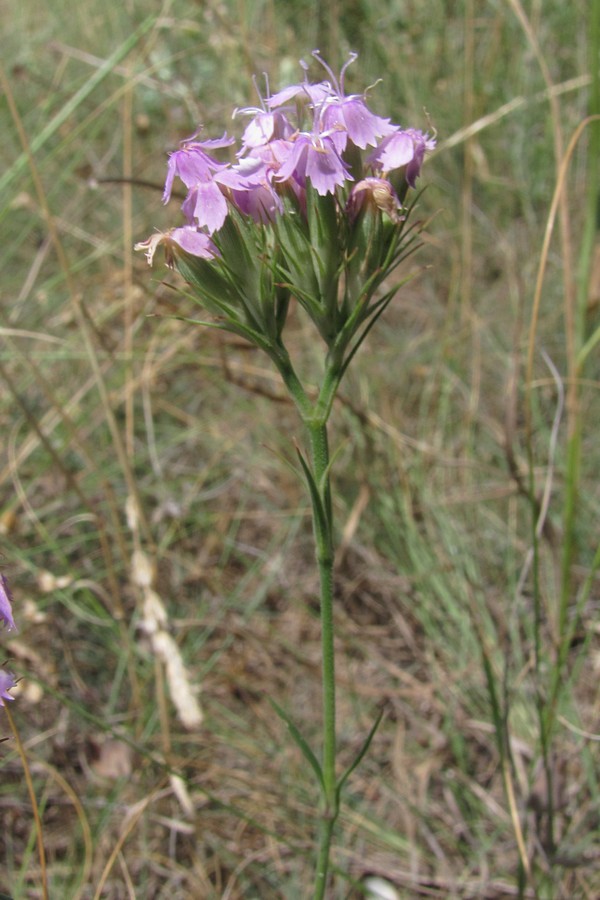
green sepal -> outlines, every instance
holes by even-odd
[[[383,250],[382,243],[382,213],[368,206],[360,211],[355,221],[348,227],[349,231],[347,241],[347,271],[354,281],[359,283],[367,278],[376,269],[380,268]]]
[[[281,341],[281,336],[286,322],[291,298],[291,292],[287,285],[283,285],[278,283],[274,283],[275,307],[274,315],[275,319],[276,331],[275,336],[277,341]]]
[[[277,265],[276,272],[280,280],[277,282],[279,287],[288,291],[290,295],[295,297],[300,303],[314,322],[316,323],[319,317],[319,306],[313,295],[309,292],[305,291],[290,279],[290,273],[283,267]]]
[[[292,208],[286,210],[274,223],[274,228],[281,253],[281,257],[278,268],[284,273],[284,279],[294,286],[294,291],[299,290],[307,301],[306,307],[311,317],[319,308],[319,284],[314,272],[310,239],[305,221],[300,210]]]
[[[308,232],[314,249],[317,250],[339,244],[338,237],[339,228],[337,212],[337,202],[333,194],[320,195],[312,185],[310,181],[306,181],[306,204]]]
[[[220,261],[214,262],[199,258],[178,249],[176,253],[176,264],[177,270],[188,284],[198,293],[192,298],[211,312],[215,314],[239,319],[239,294],[231,285],[220,269]]]
[[[271,704],[278,715],[284,722],[288,728],[292,737],[316,775],[319,785],[324,793],[325,789],[323,774],[321,766],[316,756],[294,722],[290,717],[273,699],[269,698]]]
[[[259,298],[260,271],[262,267],[258,259],[261,232],[252,220],[243,216],[233,205],[229,204],[229,211],[224,223],[219,231],[213,238],[222,255],[221,264],[226,266],[229,274],[245,295],[251,298],[252,303],[256,304]]]
[[[256,334],[264,334],[266,338],[270,337],[275,328],[267,329],[262,319],[262,310],[245,291],[245,285],[241,283],[233,270],[223,259],[206,260],[178,250],[175,257],[177,270],[198,295],[192,298],[213,314],[224,317],[227,321],[235,324],[236,328],[243,324]]]
[[[218,259],[208,260],[195,257],[180,250],[176,250],[176,262],[178,270],[197,292],[200,302],[212,312],[239,323],[243,322],[254,332],[263,334],[266,340],[272,343],[280,337],[285,323],[289,301],[289,293],[276,283],[276,267],[273,247],[269,246],[266,229],[230,205],[228,216],[219,232],[213,238],[221,254]]]
[[[349,141],[344,151],[344,162],[352,177],[355,184],[360,182],[365,176],[361,150],[354,143]]]
[[[276,266],[278,280],[288,288],[292,296],[296,297],[314,323],[327,345],[331,346],[337,332],[339,315],[337,303],[339,279],[342,268],[342,257],[335,199],[332,195],[318,196],[308,181],[306,187],[306,215],[287,198],[285,213],[278,218],[274,226],[280,253]]]
[[[338,289],[341,258],[340,224],[337,212],[337,202],[333,194],[319,195],[307,180],[306,189],[306,198],[308,233],[312,252],[312,265],[318,285],[323,314],[322,319],[322,327],[327,336],[326,340],[329,345],[337,330],[338,310]]]

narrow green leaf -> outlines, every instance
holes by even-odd
[[[199,320],[181,315],[172,314],[167,316],[163,316],[160,318],[169,318],[185,322],[191,324],[229,332],[235,334],[261,349],[270,355],[270,348],[268,344],[261,335],[254,331],[243,323],[228,319],[213,322],[206,320]]]
[[[271,698],[270,702],[276,712],[285,723],[292,737],[313,770],[323,791],[325,790],[323,775],[320,763],[307,742],[304,738],[299,730],[287,713]]]
[[[290,214],[279,216],[274,227],[283,262],[282,268],[289,273],[289,280],[306,295],[315,298],[320,297],[320,286],[313,268],[313,249],[310,238],[306,231],[306,225],[298,212],[290,212]]]
[[[212,312],[214,306],[221,314],[236,316],[236,312],[240,305],[239,300],[239,294],[235,287],[229,282],[219,261],[215,262],[205,260],[183,252],[178,252],[176,258],[177,269],[186,282],[197,292],[197,297],[194,298]]]
[[[298,446],[296,446],[296,451],[305,476],[311,497],[311,501],[315,517],[315,523],[318,535],[328,535],[329,531],[328,522],[320,492],[313,475],[307,462]]]
[[[289,290],[291,295],[298,300],[314,322],[318,319],[320,307],[317,299],[311,294],[303,290],[294,280],[294,275],[282,266],[277,264],[275,273],[278,279],[278,286]]]
[[[342,452],[349,442],[348,439],[338,445],[337,449],[332,454],[326,467],[321,475],[319,487],[321,491],[325,490],[332,470],[335,464]]]
[[[600,327],[599,325],[581,348],[577,356],[577,367],[579,371],[581,371],[589,355],[600,342]]]
[[[197,301],[215,315],[223,315],[227,320],[233,320],[237,328],[242,325],[241,313],[245,319],[247,329],[255,335],[261,335],[263,331],[260,313],[247,298],[244,292],[244,286],[239,284],[235,275],[223,259],[208,261],[183,252],[178,252],[176,260],[177,268],[182,276],[198,293]],[[261,346],[266,341],[262,340]]]
[[[361,762],[368,750],[375,734],[383,718],[384,711],[381,710],[374,723],[357,756],[341,777],[338,783],[336,790],[338,801],[343,787],[348,778]]]
[[[309,240],[314,273],[319,285],[320,296],[326,307],[337,304],[337,284],[341,251],[340,226],[336,211],[336,201],[333,195],[319,196],[313,187],[307,181],[306,190],[306,199]]]
[[[371,317],[366,326],[358,336],[352,348],[346,357],[341,368],[340,377],[340,381],[343,376],[350,363],[368,334],[375,323],[385,310],[395,295],[400,286],[393,288],[385,298],[383,302],[379,301],[377,309],[372,313]]]

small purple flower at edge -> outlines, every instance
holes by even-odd
[[[3,574],[0,573],[0,623],[5,624],[8,630],[12,630],[16,629],[12,613],[12,596],[7,582]]]
[[[7,692],[14,687],[16,683],[14,678],[10,673],[5,670],[0,668],[0,707],[5,705],[4,701],[9,700],[11,701],[15,699]]]

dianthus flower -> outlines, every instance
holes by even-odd
[[[282,107],[288,107],[291,100],[296,100],[297,106],[308,105],[314,108],[320,105],[331,93],[331,86],[329,82],[309,83],[307,77],[308,66],[301,60],[301,65],[305,72],[305,80],[295,85],[291,85],[283,89],[272,96],[267,100],[267,104],[270,109],[276,109]]]
[[[242,137],[242,148],[239,155],[268,144],[274,140],[289,138],[294,131],[293,127],[287,119],[283,112],[278,110],[274,112],[266,111],[261,109],[248,107],[236,111],[245,115],[252,114],[253,118],[244,131]]]
[[[224,134],[221,138],[202,141],[196,141],[192,138],[183,141],[179,150],[175,151],[169,155],[168,170],[163,196],[163,203],[168,203],[171,195],[173,183],[176,176],[180,178],[188,189],[193,188],[198,182],[209,180],[214,173],[228,167],[228,163],[220,162],[206,152],[209,149],[219,149],[233,144],[235,139],[229,138]]]
[[[344,151],[348,138],[357,148],[364,149],[369,145],[375,147],[379,139],[398,130],[398,126],[392,124],[390,119],[377,116],[368,109],[364,95],[346,95],[344,91],[345,74],[349,65],[356,60],[358,54],[352,53],[342,69],[338,81],[330,68],[321,58],[317,51],[312,54],[331,76],[333,88],[322,104],[320,116],[323,127],[335,133],[335,138],[338,150]]]
[[[389,119],[373,114],[367,105],[366,94],[346,94],[345,81],[347,69],[357,56],[352,53],[337,77],[316,50],[313,54],[329,77],[315,84],[308,81],[308,66],[303,61],[304,80],[263,99],[260,95],[260,106],[240,109],[233,113],[252,117],[243,132],[236,163],[216,158],[215,152],[231,146],[235,140],[224,134],[221,138],[198,140],[196,135],[182,142],[180,148],[169,155],[163,202],[170,200],[176,176],[188,189],[182,208],[188,226],[155,235],[137,245],[151,262],[158,245],[164,245],[168,265],[174,265],[179,250],[209,261],[219,254],[220,234],[232,208],[259,225],[274,224],[292,202],[301,217],[307,216],[307,195],[311,187],[319,197],[334,196],[338,210],[346,213],[354,223],[360,211],[368,206],[378,213],[384,212],[394,224],[399,224],[402,192],[398,187],[398,179],[387,180],[390,173],[400,169],[408,185],[414,188],[426,151],[435,147],[435,140],[415,129],[402,129]],[[363,152],[368,147],[374,148],[365,160]]]
[[[404,130],[399,130],[385,137],[381,144],[367,157],[367,162],[378,172],[384,175],[395,169],[406,167],[405,176],[407,183],[414,188],[423,163],[426,151],[433,150],[436,144],[435,140],[419,130],[411,128]]]
[[[264,160],[261,148],[256,148],[250,155],[241,159],[236,166],[221,173],[216,177],[219,187],[241,212],[249,216],[255,221],[264,224],[275,219],[276,215],[283,211],[282,201],[271,184],[275,168],[271,155]]]
[[[303,187],[307,177],[319,195],[334,193],[336,187],[343,186],[345,182],[354,180],[338,151],[335,141],[329,132],[298,133],[294,141],[289,141],[289,154],[274,177],[276,181],[286,181],[292,178]]]
[[[269,99],[268,104],[272,109],[281,106],[293,99],[303,98],[317,114],[317,130],[328,133],[334,142],[339,153],[343,152],[349,139],[357,148],[364,149],[369,145],[376,146],[378,139],[397,130],[398,126],[392,124],[389,118],[385,119],[374,114],[367,107],[364,95],[346,95],[344,88],[345,73],[349,65],[356,60],[358,54],[352,53],[340,72],[339,80],[317,51],[312,53],[330,76],[331,81],[324,81],[317,84],[311,84],[307,81],[288,87]]]
[[[172,229],[167,232],[160,232],[156,233],[144,241],[136,244],[134,249],[144,251],[149,265],[152,265],[155,252],[158,246],[164,246],[166,263],[168,267],[173,268],[175,259],[176,247],[179,247],[187,253],[205,259],[211,259],[219,256],[219,250],[207,234],[192,226],[186,226]]]

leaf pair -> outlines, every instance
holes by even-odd
[[[286,725],[294,741],[313,770],[324,796],[326,790],[322,767],[314,752],[302,734],[289,715],[271,698],[271,704],[278,715]],[[346,769],[336,784],[336,794],[337,806],[339,802],[342,789],[350,776],[358,766],[366,754],[370,746],[383,717],[383,710],[381,710],[363,743],[358,753],[352,762]]]

